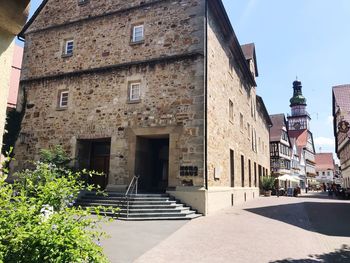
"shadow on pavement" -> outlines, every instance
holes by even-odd
[[[340,197],[334,195],[330,196],[329,196],[327,192],[311,192],[311,194],[306,195],[302,195],[299,197],[304,198],[316,199],[331,200],[345,200]]]
[[[317,263],[321,262],[332,263],[349,263],[350,261],[350,248],[348,245],[344,245],[339,249],[333,252],[324,254],[316,255],[310,255],[309,258],[305,259],[287,259],[275,261],[271,261],[270,263]]]
[[[311,231],[330,236],[350,237],[350,229],[349,225],[350,219],[350,204],[346,203],[341,203],[309,202],[282,205],[248,209],[246,211],[262,216],[276,220],[299,227],[306,230]]]

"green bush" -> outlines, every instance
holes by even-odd
[[[66,262],[108,262],[99,243],[106,235],[100,230],[99,223],[105,220],[102,216],[92,217],[89,209],[85,210],[72,206],[80,191],[86,187],[80,179],[81,175],[51,163],[37,162],[34,170],[25,170],[15,175],[19,178],[13,185],[5,183],[6,174],[0,176],[0,262],[26,263],[47,262],[55,262],[59,263]],[[98,214],[103,213],[103,208],[95,208],[94,212]],[[90,186],[86,188],[91,190]]]
[[[58,166],[67,167],[71,160],[71,158],[69,158],[63,148],[59,145],[55,145],[53,148],[49,149],[42,149],[40,152],[41,157],[40,159],[42,162],[54,164]]]
[[[266,176],[267,177],[263,177],[262,180],[261,185],[264,191],[269,191],[273,189],[274,187],[275,179],[274,177],[270,177]]]

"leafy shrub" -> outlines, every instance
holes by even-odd
[[[71,159],[72,158],[69,158],[61,145],[55,145],[53,148],[49,149],[42,149],[40,152],[41,157],[40,159],[42,162],[54,164],[57,166],[60,166],[65,167],[70,163]]]
[[[101,216],[91,217],[91,209],[84,210],[79,207],[74,207],[73,204],[81,190],[85,188],[91,190],[92,186],[87,186],[80,180],[81,174],[63,168],[51,163],[37,162],[35,169],[23,171],[15,175],[19,178],[13,185],[5,183],[6,174],[0,176],[0,262],[26,263],[43,262],[55,262],[59,263],[66,262],[97,262],[101,263],[108,262],[98,242],[107,235],[100,230],[99,222],[105,219]],[[104,213],[102,208],[95,208],[94,212],[98,214]],[[53,158],[49,160],[58,160],[62,165],[64,158]]]
[[[275,179],[274,177],[266,176],[267,177],[263,177],[262,180],[261,185],[264,191],[269,191],[273,189],[274,187]]]

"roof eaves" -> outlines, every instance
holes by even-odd
[[[32,16],[24,26],[21,31],[18,35],[18,39],[19,38],[25,39],[25,33],[28,28],[29,28],[41,11],[45,6],[47,4],[48,0],[43,0],[39,7],[37,9]]]
[[[233,40],[232,46],[233,45],[235,45],[231,48],[234,50],[239,53],[238,54],[240,63],[239,64],[246,73],[251,84],[255,87],[257,86],[256,82],[253,75],[250,70],[249,66],[246,60],[244,55],[240,44],[235,33],[225,8],[222,2],[222,0],[213,0],[208,2],[213,6],[218,8],[221,13],[222,16],[220,17],[219,22],[224,22],[224,23],[228,30],[229,35],[228,39]]]
[[[263,112],[264,115],[266,120],[269,127],[272,127],[273,125],[272,121],[265,105],[263,100],[261,96],[256,95],[256,97],[257,101],[261,104]]]

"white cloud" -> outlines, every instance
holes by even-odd
[[[325,147],[325,148],[330,147],[334,147],[335,145],[335,140],[331,138],[321,137],[319,137],[314,140],[316,146]]]

